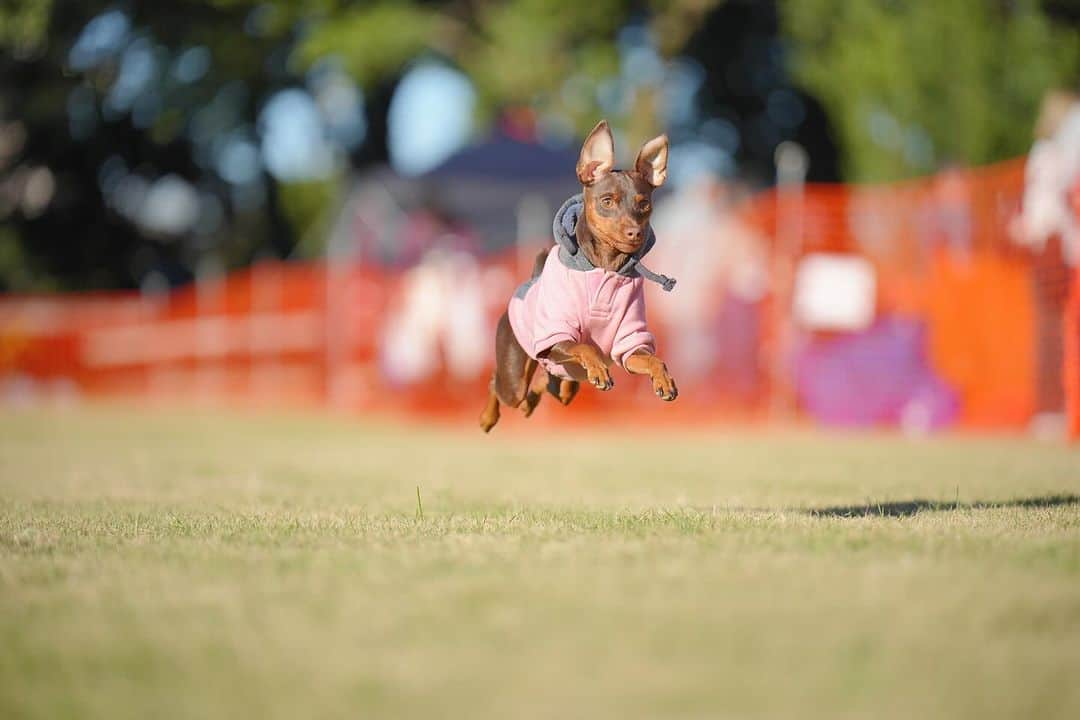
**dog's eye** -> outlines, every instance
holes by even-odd
[[[651,204],[648,202],[643,202],[638,206],[639,212],[644,213],[648,213],[651,209]]]
[[[613,197],[609,196],[605,196],[600,199],[600,206],[606,209],[610,209],[615,206],[615,202]]]

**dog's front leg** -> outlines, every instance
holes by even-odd
[[[666,364],[655,355],[645,350],[639,350],[625,360],[625,367],[628,372],[635,374],[648,375],[651,379],[654,392],[657,396],[666,401],[672,401],[678,397],[678,391],[675,382],[667,370]]]
[[[547,352],[546,357],[560,365],[575,364],[581,367],[584,371],[590,384],[601,390],[605,391],[614,387],[614,383],[610,375],[607,364],[602,354],[596,346],[591,343],[575,343],[564,341],[555,344]]]

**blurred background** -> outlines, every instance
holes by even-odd
[[[682,392],[674,406],[656,402],[645,382],[622,382],[608,396],[586,391],[569,411],[543,403],[534,424],[594,422],[618,416],[651,423],[808,422],[827,427],[895,427],[917,434],[958,427],[1080,434],[1080,294],[1073,269],[1080,254],[1077,209],[1080,204],[1080,4],[1069,0],[775,0],[363,2],[300,0],[5,0],[0,15],[0,406],[120,397],[146,402],[205,402],[267,407],[312,407],[470,421],[483,405],[493,354],[493,325],[549,237],[552,214],[577,187],[573,170],[581,138],[601,117],[610,120],[624,164],[642,141],[664,131],[672,140],[669,182],[657,196],[650,267],[679,279],[675,292],[650,296],[650,323]]]

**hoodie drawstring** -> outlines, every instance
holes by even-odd
[[[553,236],[560,248],[571,258],[576,258],[579,249],[574,235],[577,223],[583,212],[583,194],[577,194],[566,200],[556,213],[553,223]],[[660,274],[654,273],[641,263],[641,257],[650,250],[656,241],[652,228],[648,227],[646,240],[642,249],[618,273],[625,274],[630,270],[636,271],[639,276],[660,285],[668,293],[675,287],[676,279]],[[591,264],[584,257],[576,260],[578,264],[584,263],[586,269],[591,268]]]
[[[643,278],[659,284],[666,293],[672,291],[676,284],[676,279],[670,277],[662,274],[655,273],[646,267],[639,260],[635,262],[635,269]]]

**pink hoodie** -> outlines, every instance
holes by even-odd
[[[529,356],[538,360],[549,373],[561,378],[571,378],[563,366],[537,356],[560,341],[582,342],[591,341],[613,362],[625,368],[625,360],[636,351],[643,348],[653,352],[655,348],[654,336],[647,330],[642,276],[631,277],[599,268],[578,270],[567,267],[559,260],[559,246],[550,251],[540,276],[520,288],[509,303],[508,316],[515,337]]]

